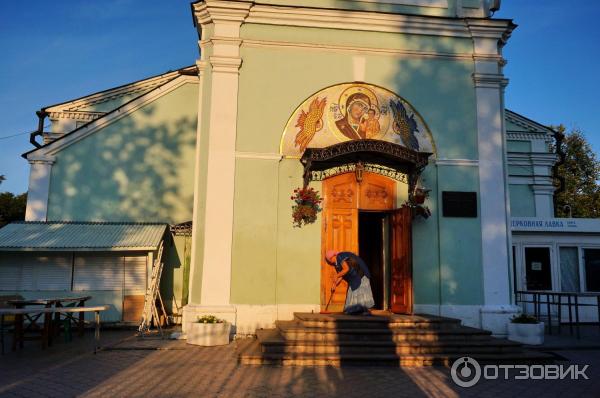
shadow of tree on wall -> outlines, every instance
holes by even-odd
[[[304,61],[306,68],[319,63],[319,56],[333,52],[348,55],[340,63],[330,62],[327,69],[345,71],[349,69],[347,64],[362,58],[362,69],[354,67],[352,79],[346,79],[347,73],[340,73],[339,81],[331,80],[330,85],[354,80],[382,86],[398,94],[410,103],[423,118],[431,131],[436,151],[422,177],[422,185],[433,190],[425,205],[434,211],[433,217],[414,224],[415,252],[415,294],[419,303],[444,304],[473,304],[471,297],[481,297],[482,279],[480,258],[481,234],[480,219],[446,219],[441,216],[441,192],[454,190],[479,191],[478,167],[450,165],[442,166],[434,164],[433,159],[478,159],[477,108],[474,83],[473,40],[468,37],[456,38],[419,34],[381,33],[377,35],[388,37],[397,47],[378,50],[379,44],[363,51],[359,42],[352,50],[315,48]],[[385,13],[392,12],[393,5],[384,4],[339,1],[340,8],[352,8],[356,11],[365,11]],[[294,106],[324,87],[314,87],[314,83],[307,82],[305,91]],[[414,27],[414,21],[398,22],[398,27],[411,31]],[[282,130],[290,114],[279,115]],[[456,2],[449,1],[450,11],[455,12]],[[464,23],[462,18],[452,18],[456,24]],[[289,209],[279,217],[289,218]],[[371,33],[350,32],[368,37]],[[287,267],[286,263],[278,263],[277,267]],[[497,112],[497,109],[488,109],[483,112]],[[439,173],[439,169],[446,169],[445,175]],[[418,286],[431,286],[426,291]],[[256,93],[258,102],[262,93]]]
[[[196,126],[196,116],[181,116],[168,121],[152,122],[158,105],[152,103],[118,120],[58,153],[52,176],[48,220],[164,222],[175,223],[191,219],[193,196],[193,179]]]

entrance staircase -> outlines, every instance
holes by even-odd
[[[438,365],[451,366],[455,359],[466,356],[472,357],[481,363],[508,364],[539,363],[551,363],[554,356],[541,352],[524,350],[519,343],[492,337],[490,332],[461,325],[461,320],[429,315],[400,315],[392,314],[365,316],[333,315],[306,313],[295,313],[294,321],[276,321],[276,329],[257,329],[257,339],[242,349],[239,358],[241,363],[259,365],[267,364],[315,366],[324,365],[376,365],[415,366]]]

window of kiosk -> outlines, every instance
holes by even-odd
[[[525,247],[525,264],[526,282],[527,290],[552,290],[551,260],[550,249],[549,247]]]
[[[580,280],[579,251],[578,247],[559,247],[560,277],[561,292],[580,292]]]
[[[584,249],[584,261],[585,285],[586,291],[591,292],[600,292],[600,249]]]

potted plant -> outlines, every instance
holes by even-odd
[[[294,203],[292,210],[293,223],[294,227],[302,227],[302,225],[313,224],[317,219],[317,215],[322,209],[320,206],[322,199],[317,191],[312,188],[298,188],[294,190],[291,199]]]
[[[413,195],[413,199],[414,203],[418,205],[422,205],[429,196],[429,194],[431,190],[420,187],[419,187],[417,188],[416,188]]]
[[[536,317],[522,313],[512,318],[511,321],[508,325],[508,339],[514,341],[530,345],[541,345],[544,341],[544,323],[539,321]]]
[[[231,324],[212,315],[205,315],[198,318],[197,321],[190,324],[187,334],[187,343],[202,346],[212,346],[225,345],[229,344],[231,328]]]

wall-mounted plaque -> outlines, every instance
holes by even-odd
[[[476,192],[443,191],[442,194],[442,208],[444,217],[452,217],[477,218],[477,196]]]

